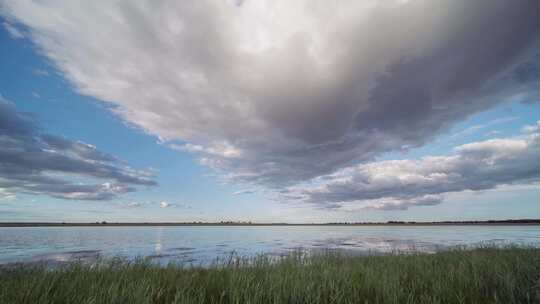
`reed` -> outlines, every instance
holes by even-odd
[[[506,303],[540,303],[540,249],[510,247],[506,248],[481,248],[473,250],[458,249],[432,254],[397,254],[382,256],[353,256],[332,252],[316,255],[297,253],[278,259],[265,255],[249,258],[234,257],[219,261],[206,268],[177,264],[161,267],[143,259],[128,261],[113,259],[93,265],[72,264],[65,267],[55,268],[23,266],[0,270],[0,303],[251,303]]]

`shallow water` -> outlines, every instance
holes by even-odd
[[[75,261],[91,262],[100,257],[113,257],[118,256],[129,259],[137,257],[147,257],[156,262],[163,264],[178,262],[199,265],[204,265],[218,258],[225,258],[234,254],[242,256],[250,256],[262,253],[280,255],[295,250],[339,249],[357,254],[419,251],[424,252],[431,252],[457,246],[476,246],[484,244],[496,245],[517,244],[540,247],[540,226],[527,226],[522,226],[226,226],[134,227],[0,227],[0,264],[45,262],[60,263]]]

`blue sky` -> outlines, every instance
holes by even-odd
[[[440,85],[435,82],[430,111],[423,111],[413,92],[432,83],[409,73],[403,81],[399,69],[417,68],[420,74],[424,72],[413,61],[387,68],[402,54],[381,53],[383,65],[358,66],[373,72],[344,77],[339,64],[325,72],[330,80],[287,78],[289,63],[301,61],[293,52],[299,42],[290,42],[273,32],[265,32],[263,41],[251,44],[250,32],[233,31],[239,46],[246,42],[260,58],[246,56],[238,62],[227,61],[233,68],[223,71],[212,59],[194,55],[209,44],[208,35],[222,35],[212,31],[192,43],[202,49],[185,50],[184,44],[174,45],[164,42],[159,51],[138,40],[123,39],[122,31],[111,31],[110,37],[102,37],[84,27],[94,19],[103,21],[104,31],[108,20],[101,14],[84,13],[84,9],[60,4],[23,4],[7,1],[0,6],[0,95],[20,116],[29,114],[39,133],[50,134],[74,143],[81,142],[116,158],[112,163],[121,172],[140,172],[143,182],[116,182],[130,188],[100,199],[75,199],[72,192],[63,196],[11,185],[8,175],[1,177],[0,221],[203,221],[308,222],[412,220],[454,220],[524,218],[540,218],[540,176],[535,127],[540,119],[540,105],[538,96],[538,53],[534,43],[516,47],[516,58],[495,71],[479,65],[491,74],[480,73],[458,92],[443,91],[452,86],[443,83],[460,72],[450,67]],[[434,168],[432,162],[422,162],[425,157],[444,156],[440,163],[454,166],[453,154],[464,162],[478,156],[478,168],[470,172],[460,164],[448,169]],[[366,79],[373,74],[374,85],[345,92],[339,82],[351,77]],[[298,20],[282,14],[290,29],[303,30],[326,43],[327,38],[316,26],[296,27]],[[55,172],[61,180],[92,184],[96,176],[84,172],[75,176],[61,171]],[[256,76],[245,77],[243,69],[237,81],[230,80],[242,63],[267,76],[262,83]],[[119,67],[114,56],[131,50],[150,61],[131,61]],[[65,17],[69,31],[38,13],[41,8]],[[260,9],[245,2],[245,11],[238,17],[247,23],[259,21],[249,14],[260,14]],[[274,57],[258,50],[271,42],[283,47],[283,53]],[[527,70],[527,81],[509,84],[507,74],[521,71]],[[157,25],[132,23],[129,30],[144,36],[146,26],[156,31]],[[484,162],[492,165],[495,173],[509,173],[506,178],[489,177],[482,169]],[[342,26],[336,21],[336,29],[362,33],[362,28]],[[370,101],[357,107],[364,99],[355,95],[362,90],[371,95]],[[255,62],[275,58],[275,66],[261,67]],[[387,100],[402,83],[406,84],[396,100]],[[86,18],[80,23],[70,23],[69,18],[79,13]],[[354,64],[365,61],[353,57],[334,60]],[[534,42],[540,37],[532,31],[521,35]],[[209,71],[217,75],[199,80],[201,71]],[[212,18],[214,9],[209,3],[204,18]],[[295,68],[309,70],[313,64],[310,60]],[[189,20],[190,16],[180,14],[170,20]],[[161,52],[171,60],[165,61],[151,52]],[[447,71],[433,64],[433,74]],[[393,40],[387,47],[395,43],[406,47],[408,42]],[[337,86],[342,92],[336,96],[329,86]],[[169,75],[181,74],[178,79],[162,76],[159,71]],[[305,82],[308,89],[318,94],[313,96],[303,91]],[[497,29],[493,29],[494,40],[501,41]],[[366,9],[365,15],[375,15],[379,11]],[[94,44],[99,45],[94,52],[84,53]],[[304,11],[292,7],[292,12],[303,16]],[[452,56],[444,52],[425,57]],[[470,143],[479,145],[470,148],[456,148]],[[376,95],[373,87],[388,93]],[[460,58],[449,57],[458,67]],[[267,80],[280,74],[283,80]],[[97,183],[106,183],[115,178],[105,178]],[[438,182],[438,173],[448,176]],[[106,43],[116,35],[118,42]],[[130,14],[124,20],[136,22]],[[157,184],[146,183],[147,177]]]

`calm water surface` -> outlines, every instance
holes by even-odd
[[[80,260],[90,262],[99,257],[111,257],[118,256],[130,259],[140,256],[146,257],[163,264],[170,262],[185,262],[193,264],[206,264],[220,257],[229,257],[232,253],[243,256],[249,256],[261,253],[280,255],[295,250],[337,249],[359,254],[372,253],[384,253],[396,251],[413,251],[432,252],[455,246],[475,246],[485,244],[504,244],[515,243],[540,247],[540,226],[261,226],[153,227],[42,227],[0,228],[0,264],[19,262],[35,262],[42,261],[58,263]]]

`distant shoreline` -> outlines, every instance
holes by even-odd
[[[494,226],[499,225],[503,226],[520,225],[540,225],[540,219],[521,219],[517,220],[500,220],[478,221],[453,221],[431,222],[404,222],[400,221],[353,223],[260,223],[238,222],[218,222],[214,223],[198,222],[136,222],[132,223],[126,222],[105,222],[83,223],[55,222],[0,222],[0,227],[122,227],[157,226],[475,226]]]

